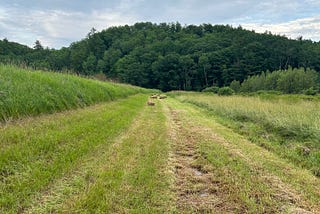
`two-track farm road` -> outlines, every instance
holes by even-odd
[[[46,115],[14,122],[0,128],[1,157],[0,162],[0,213],[7,213],[320,213],[320,180],[307,171],[296,167],[268,151],[250,142],[246,138],[221,125],[206,111],[192,105],[179,102],[173,98],[154,100],[156,106],[147,106],[147,95],[137,95],[125,99],[81,109],[50,115]]]

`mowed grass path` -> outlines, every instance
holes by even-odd
[[[135,118],[145,107],[147,97],[143,95],[137,95],[124,100],[94,106],[85,109],[70,111],[63,113],[18,121],[0,128],[0,144],[1,148],[0,163],[1,182],[0,187],[0,206],[1,213],[29,212],[29,208],[35,201],[44,197],[56,183],[62,180],[67,180],[88,157],[98,158],[96,152],[102,149],[104,150],[114,144],[119,135],[127,130]],[[102,166],[101,173],[97,174],[99,170],[92,169],[93,174],[86,174],[83,182],[88,184],[98,179],[93,188],[100,192],[99,185],[106,185],[104,189],[112,187],[117,188],[121,173],[122,166],[118,165],[113,168],[118,170],[104,171]],[[140,160],[140,164],[144,164],[151,169],[130,172],[137,176],[131,185],[137,187],[138,184],[144,185],[149,174],[148,170],[154,170],[148,163],[152,162],[154,157],[148,157],[150,150],[142,151],[147,148],[140,144],[134,145],[140,141],[132,139],[126,144],[127,150],[121,151],[129,155],[133,155],[129,148],[138,148],[144,160]],[[85,197],[78,198],[85,202],[69,205],[87,209],[98,210],[100,204],[105,205],[100,209],[109,209],[97,191],[93,195],[90,188]],[[144,134],[149,132],[142,129],[137,137],[144,139]],[[149,147],[157,153],[161,145],[157,146],[153,144]],[[64,191],[62,183],[62,194],[72,194],[73,190],[68,191],[68,186]],[[129,162],[119,158],[122,164],[131,168]],[[159,127],[163,126],[160,119],[154,121]],[[78,188],[83,188],[83,184],[78,179]],[[139,153],[131,161],[138,162]],[[154,138],[163,136],[164,132],[154,136]],[[145,128],[156,128],[149,126],[144,122]],[[113,155],[104,153],[103,158]],[[109,163],[105,161],[105,167],[110,167]],[[113,177],[114,182],[109,180],[108,176]],[[145,143],[152,139],[147,138]],[[136,189],[141,192],[144,189]],[[125,159],[127,155],[122,155]],[[45,202],[37,201],[41,204]]]
[[[320,212],[320,180],[310,172],[292,164],[273,153],[251,142],[247,137],[236,133],[231,129],[219,123],[219,119],[205,109],[170,98],[163,100],[156,100],[156,106],[146,106],[147,95],[136,95],[126,99],[67,112],[23,120],[1,127],[0,132],[1,157],[0,161],[1,165],[0,204],[2,213],[297,213]]]
[[[175,168],[180,169],[175,171],[176,183],[176,193],[177,205],[181,212],[222,213],[311,213],[320,213],[320,179],[313,175],[310,171],[301,169],[262,147],[256,145],[247,139],[247,137],[236,133],[231,129],[219,123],[217,118],[205,109],[170,98],[166,102],[169,110],[168,117],[173,127],[172,131],[175,136],[172,141],[173,146],[179,149],[175,158]],[[179,189],[178,184],[184,185],[185,189]],[[184,176],[190,177],[186,182]]]
[[[119,137],[109,150],[105,150],[104,154],[96,159],[96,164],[92,166],[94,171],[92,175],[93,182],[86,190],[75,195],[63,204],[61,209],[63,212],[90,213],[164,213],[174,211],[172,200],[172,194],[169,187],[170,183],[170,174],[167,169],[169,149],[169,143],[167,139],[166,120],[163,112],[161,103],[157,102],[156,106],[151,107],[145,106],[144,110],[135,120],[128,131]]]

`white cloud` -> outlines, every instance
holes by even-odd
[[[45,35],[49,35],[49,37],[58,39],[62,39],[64,38],[70,40],[80,39],[84,37],[89,31],[93,27],[99,30],[105,29],[107,27],[126,24],[129,23],[134,23],[137,19],[134,17],[126,16],[120,12],[100,11],[93,11],[89,14],[75,12],[51,11],[44,12],[37,12],[35,17],[38,21],[40,25],[42,30],[45,31]]]
[[[320,1],[318,0],[306,0],[306,3],[314,6],[320,6]]]
[[[274,34],[286,35],[287,36],[291,38],[295,39],[300,36],[303,36],[304,39],[310,39],[316,41],[320,41],[320,16],[316,16],[312,17],[299,19],[296,19],[296,20],[283,23],[273,24],[266,24],[254,23],[242,24],[242,27],[251,30],[262,33],[266,31],[270,31]]]
[[[107,27],[128,24],[132,24],[138,20],[135,16],[128,14],[124,14],[121,12],[107,10],[99,11],[93,11],[88,14],[81,12],[69,12],[58,10],[48,10],[44,11],[37,10],[33,10],[22,13],[20,11],[12,9],[2,9],[0,11],[7,11],[0,14],[11,14],[6,16],[0,16],[1,23],[0,26],[0,37],[5,37],[18,42],[32,46],[36,39],[40,40],[44,46],[55,47],[65,46],[69,45],[71,41],[75,41],[84,38],[91,28],[94,27],[98,30],[106,29]]]
[[[132,24],[138,21],[165,22],[179,22],[183,24],[199,24],[204,23],[241,25],[246,28],[250,29],[254,29],[258,32],[271,31],[278,34],[285,34],[293,38],[301,35],[305,38],[310,38],[316,40],[320,40],[319,25],[319,12],[320,0],[228,0],[224,1],[218,0],[164,0],[160,1],[156,0],[115,0],[69,1],[58,0],[52,1],[48,0],[44,1],[32,0],[28,1],[16,0],[1,0],[4,1],[0,6],[0,38],[6,37],[11,40],[32,46],[36,39],[40,40],[44,46],[59,48],[62,46],[67,46],[72,42],[84,38],[91,28],[94,27],[99,30],[112,26],[128,24]],[[14,2],[20,2],[16,5]]]

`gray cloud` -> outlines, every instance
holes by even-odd
[[[44,11],[40,10],[32,10],[22,13],[18,10],[10,9],[7,14],[11,14],[0,18],[1,22],[0,27],[0,36],[4,37],[8,37],[12,40],[31,46],[34,42],[37,39],[41,41],[44,46],[55,47],[67,46],[73,41],[84,38],[91,28],[94,27],[100,30],[112,26],[122,25],[135,22],[136,18],[127,14],[123,14],[120,12],[114,12],[109,10],[101,11],[91,11],[90,13],[76,12],[69,12],[58,10],[48,10]]]
[[[177,1],[165,0],[160,1],[152,0],[111,0],[107,1],[101,0],[93,0],[89,1],[81,0],[32,0],[28,1],[20,0],[2,0],[0,7],[0,38],[8,37],[8,39],[32,46],[32,45],[37,38],[46,46],[58,48],[69,44],[84,37],[93,26],[99,30],[112,26],[128,24],[132,24],[138,21],[165,22],[174,22],[178,21],[183,24],[199,24],[204,23],[241,25],[249,29],[252,28],[259,32],[266,29],[275,33],[284,34],[294,37],[300,33],[305,38],[310,38],[315,40],[319,40],[318,9],[320,5],[319,0],[270,0],[266,1],[246,0],[230,0],[226,1],[216,0],[175,0]]]

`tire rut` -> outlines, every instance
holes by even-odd
[[[221,213],[230,212],[235,208],[234,205],[230,204],[227,200],[219,191],[219,185],[212,180],[213,174],[203,166],[196,163],[200,156],[197,151],[197,143],[198,141],[195,136],[190,133],[187,128],[183,126],[183,124],[178,115],[179,111],[168,108],[168,115],[170,123],[170,137],[173,145],[172,146],[171,162],[175,179],[173,190],[176,196],[176,206],[178,210],[184,213],[192,212],[206,213],[217,212]]]
[[[178,210],[184,213],[235,213],[246,213],[249,211],[238,201],[232,201],[228,196],[229,187],[220,180],[215,178],[214,170],[211,165],[201,164],[203,158],[197,148],[197,143],[203,139],[218,143],[224,147],[231,156],[236,156],[248,164],[253,172],[261,182],[265,182],[274,193],[271,200],[279,201],[285,205],[276,209],[278,213],[302,213],[307,214],[314,213],[307,210],[319,210],[312,206],[304,200],[301,194],[288,184],[283,182],[279,177],[266,171],[261,165],[221,136],[215,134],[211,128],[189,121],[189,117],[184,109],[174,109],[167,105],[167,114],[169,122],[169,130],[172,146],[171,162],[175,181],[172,189],[176,196],[176,206]],[[188,117],[187,121],[185,117]]]

